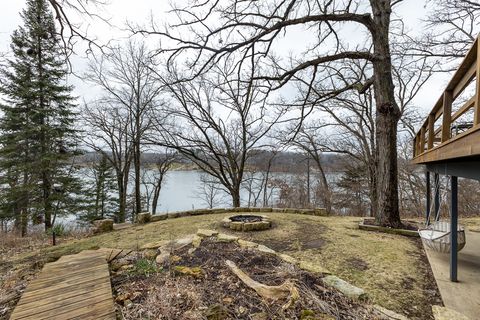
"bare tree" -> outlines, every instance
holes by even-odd
[[[305,125],[299,128],[295,139],[291,140],[290,144],[305,152],[308,158],[313,160],[318,170],[320,179],[320,187],[321,191],[320,195],[323,203],[328,213],[332,213],[332,207],[331,192],[323,164],[322,154],[325,149],[322,142],[318,140],[324,135],[314,126]]]
[[[446,1],[438,0],[430,0],[426,2],[430,13],[426,20],[426,32],[417,42],[418,46],[414,47],[417,54],[429,57],[436,57],[448,62],[453,61],[457,58],[463,58],[471,46],[480,31],[480,4],[478,1],[462,0],[450,0]]]
[[[91,63],[87,76],[90,81],[100,86],[105,93],[103,99],[122,108],[128,113],[131,120],[128,133],[133,149],[133,155],[135,202],[135,213],[142,212],[141,189],[141,154],[145,136],[152,127],[153,112],[158,105],[161,86],[157,80],[152,69],[156,64],[144,43],[129,41],[125,47],[117,47],[109,50],[108,54],[103,55],[100,60]]]
[[[136,32],[161,35],[161,37],[171,39],[179,45],[161,50],[170,54],[168,62],[173,65],[178,58],[187,58],[187,67],[193,71],[187,79],[197,77],[223,59],[236,60],[240,66],[254,57],[258,57],[260,63],[268,66],[256,78],[275,83],[277,87],[282,87],[287,83],[301,77],[309,84],[314,83],[317,77],[328,68],[328,63],[334,61],[367,61],[371,66],[371,75],[365,85],[373,85],[376,112],[375,117],[376,129],[375,136],[377,148],[376,155],[377,188],[376,222],[382,225],[400,226],[398,202],[397,157],[396,147],[397,125],[401,112],[395,99],[389,36],[391,11],[402,1],[372,0],[361,4],[355,1],[319,1],[313,2],[305,0],[247,1],[231,1],[192,1],[183,6],[178,6],[173,10],[179,16],[179,23],[166,29],[160,29],[153,25],[148,28],[137,28]],[[285,59],[270,54],[292,26],[299,26],[315,37],[315,42],[299,54]],[[362,44],[350,45],[339,31],[347,24],[363,27],[368,37]],[[324,90],[323,95],[330,96],[355,88],[359,84],[355,82],[339,89]],[[331,50],[325,50],[323,43],[333,43]]]
[[[166,153],[156,155],[155,160],[153,164],[153,168],[143,168],[142,179],[142,183],[145,188],[147,206],[151,206],[151,212],[154,216],[157,210],[158,202],[163,183],[164,183],[167,172],[171,169],[172,165],[178,156],[175,153],[167,151]]]
[[[206,76],[187,82],[177,81],[179,77],[172,79],[164,79],[165,87],[171,99],[165,106],[164,114],[168,114],[168,117],[161,117],[158,122],[157,138],[152,139],[152,143],[159,144],[177,151],[197,165],[202,171],[208,174],[221,184],[224,189],[232,198],[232,204],[235,208],[240,206],[240,187],[244,180],[245,166],[250,156],[250,151],[259,146],[261,142],[280,117],[284,114],[284,110],[278,110],[272,114],[267,113],[263,91],[254,81],[244,82],[238,80],[235,67],[226,62],[220,69],[219,65]],[[249,65],[253,73],[254,64]]]
[[[131,114],[114,104],[111,104],[107,101],[102,101],[95,104],[87,105],[83,108],[82,114],[85,125],[88,129],[84,141],[87,146],[106,157],[111,164],[115,171],[119,196],[119,211],[117,217],[118,222],[125,222],[126,214],[127,189],[128,185],[130,168],[132,161],[134,149],[130,136],[130,126],[132,121]]]
[[[197,191],[197,197],[202,200],[209,209],[214,208],[218,206],[222,203],[221,199],[221,195],[224,191],[216,180],[212,179],[210,175],[203,173],[200,176],[200,180],[201,184],[199,189]]]

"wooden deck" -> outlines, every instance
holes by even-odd
[[[455,160],[470,157],[480,156],[480,42],[477,38],[435,105],[414,139],[413,163],[424,164],[435,162]]]
[[[105,254],[101,251],[84,251],[78,254],[61,257],[58,261],[46,264],[38,277],[30,283],[18,303],[10,319],[35,320],[47,319],[52,320],[83,319],[116,319],[115,314],[112,295],[109,270]]]

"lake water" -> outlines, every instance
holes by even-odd
[[[175,211],[183,211],[210,207],[205,199],[202,177],[203,173],[199,171],[192,170],[188,171],[177,170],[168,172],[163,182],[156,213],[159,214],[164,214]],[[231,196],[223,191],[217,191],[216,200],[213,206],[219,208],[232,206]],[[278,189],[268,189],[269,195],[268,206],[274,206],[278,198]],[[282,180],[294,179],[296,174],[278,173],[275,172],[270,174],[270,179],[280,178]],[[241,206],[249,206],[249,192],[245,187],[241,189]],[[63,223],[75,223],[76,217],[74,214],[57,218],[57,221]],[[316,176],[312,174],[311,181],[312,189],[317,180]],[[129,192],[133,192],[133,176],[129,183]],[[263,195],[259,195],[258,206],[263,204]],[[81,175],[85,178],[85,183],[91,183],[86,173]],[[332,174],[327,178],[333,181],[339,174]],[[142,185],[142,192],[145,193],[145,186]],[[252,199],[250,206],[254,206]],[[147,208],[150,213],[152,208]],[[246,176],[252,176],[248,172]],[[262,173],[256,173],[257,176]]]

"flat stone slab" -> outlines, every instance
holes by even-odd
[[[307,271],[314,273],[329,274],[331,274],[331,272],[327,269],[320,265],[305,261],[301,261],[299,265],[300,268]]]
[[[220,232],[217,236],[217,240],[221,242],[233,242],[238,240],[238,237],[225,234],[221,233]]]
[[[240,247],[245,248],[254,248],[258,247],[258,243],[253,242],[241,239],[238,239],[237,241]]]
[[[441,306],[435,305],[436,306],[432,306],[432,310],[434,317],[435,320],[472,320],[460,313],[451,309],[446,308]]]
[[[162,214],[160,215],[152,215],[150,218],[150,222],[155,222],[165,220],[169,217],[168,216],[167,214]]]
[[[261,244],[257,246],[257,250],[264,253],[272,254],[276,254],[276,251],[272,250],[273,249],[266,247],[268,246],[262,245]]]
[[[296,265],[299,264],[298,260],[291,256],[286,254],[279,253],[276,255],[284,261],[288,263]]]
[[[390,310],[378,305],[375,305],[372,307],[384,317],[390,320],[409,320],[408,318],[400,314],[394,312]]]
[[[356,287],[349,283],[333,275],[328,275],[322,279],[325,284],[334,288],[341,292],[346,296],[352,299],[361,300],[365,299],[367,296],[364,290],[360,288]]]
[[[218,235],[219,232],[215,230],[203,229],[198,229],[197,234],[198,236],[203,237],[210,237]]]
[[[155,249],[164,246],[170,242],[169,240],[158,240],[160,241],[156,241],[145,244],[140,247],[140,249]]]

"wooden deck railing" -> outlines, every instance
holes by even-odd
[[[479,129],[480,125],[480,55],[479,40],[478,36],[473,45],[445,89],[424,123],[414,138],[414,148],[413,155],[414,159],[419,156],[462,136]],[[457,109],[452,111],[452,104],[462,94],[462,99],[467,101]],[[466,97],[464,90],[471,84],[475,86],[473,94],[470,98]]]

